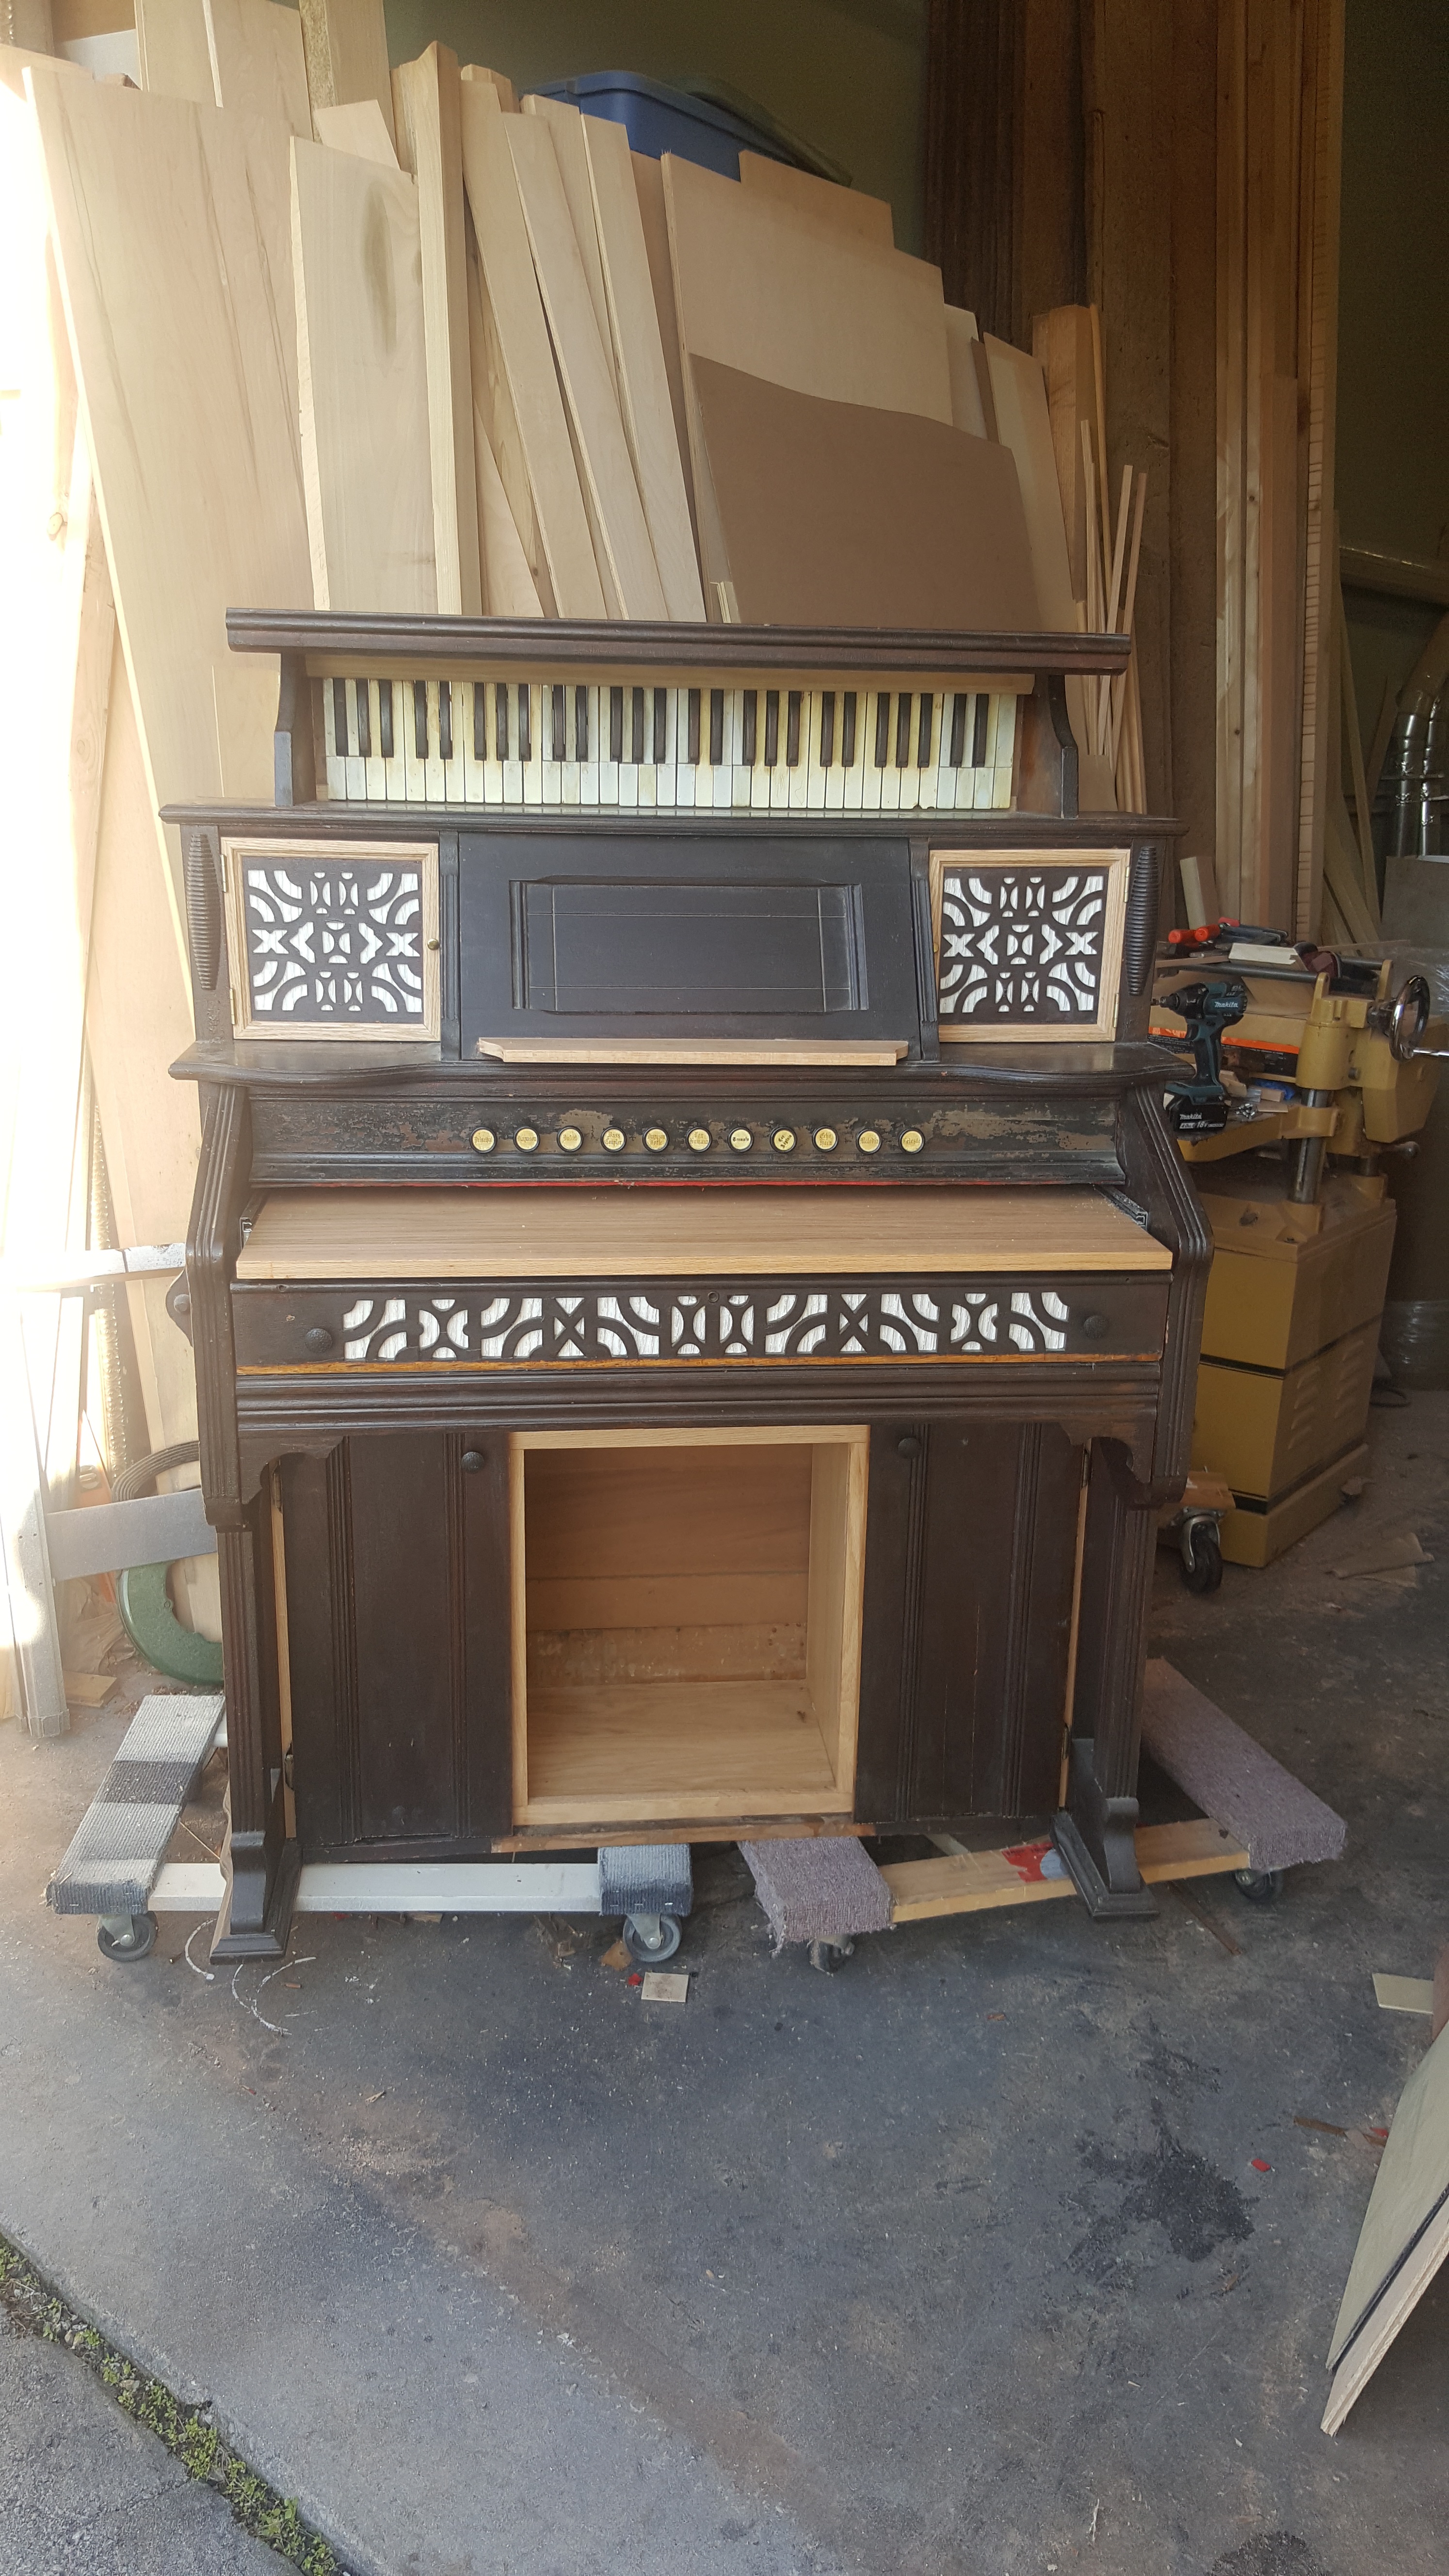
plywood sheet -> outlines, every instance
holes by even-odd
[[[448,48],[434,43],[418,60],[399,67],[394,76],[395,101],[407,134],[406,158],[417,180],[435,571],[439,614],[481,615],[482,599],[470,359],[461,136],[461,94],[457,60]]]
[[[1072,631],[1076,624],[1065,525],[1058,482],[1045,380],[1040,364],[1031,356],[987,334],[982,342],[996,415],[996,435],[1016,460],[1030,540],[1043,629]]]
[[[621,416],[670,618],[703,620],[704,603],[646,241],[630,151],[624,129],[612,120],[579,118],[590,179]]]
[[[329,147],[377,162],[395,170],[399,165],[390,127],[376,99],[370,99],[318,107],[313,110],[313,124],[317,140]]]
[[[1328,2359],[1335,2376],[1323,2428],[1335,2433],[1393,2339],[1449,2253],[1449,2035],[1434,2041],[1408,2080],[1391,2127],[1332,2336]]]
[[[317,108],[375,99],[390,139],[394,138],[394,118],[383,0],[299,0],[308,88],[315,116]]]
[[[285,157],[290,139],[281,127],[37,68],[30,75],[46,164],[52,227],[122,632],[144,742],[152,806],[219,792],[212,663],[225,655],[227,606],[307,606],[311,587],[294,398],[283,355],[295,349]],[[271,779],[270,738],[243,747],[260,783]]]
[[[227,110],[279,118],[294,133],[310,140],[313,132],[300,18],[295,9],[279,5],[279,0],[202,0],[216,102]]]
[[[215,105],[216,95],[203,0],[134,0],[141,88],[153,94],[190,99],[193,103]]]
[[[417,185],[405,172],[298,139],[293,145],[293,217],[304,480],[315,606],[333,611],[431,613],[437,609]]]
[[[505,117],[491,82],[474,79],[461,82],[462,153],[466,191],[475,229],[489,307],[526,462],[538,530],[558,614],[574,618],[603,618],[604,597],[590,535],[508,141]]]
[[[964,309],[947,304],[944,308],[950,377],[953,425],[959,430],[983,439],[988,434],[977,367],[978,334],[975,316]]]
[[[770,157],[742,150],[739,156],[739,176],[741,185],[795,212],[885,248],[895,248],[891,205],[849,187],[840,186]]]
[[[1013,458],[1004,449],[933,420],[812,398],[698,358],[693,369],[703,441],[739,616],[745,623],[1034,631],[1038,617],[1027,531]]]
[[[669,614],[620,417],[614,380],[597,328],[549,127],[542,119],[504,119],[539,286],[543,298],[581,469],[621,615],[629,618],[665,620]]]
[[[1171,1252],[1103,1197],[1091,1191],[777,1190],[680,1188],[650,1192],[532,1186],[510,1191],[340,1190],[275,1194],[266,1201],[239,1258],[237,1276],[244,1279],[490,1277],[564,1278],[618,1268],[632,1276],[797,1274],[820,1269],[863,1274],[907,1266],[913,1271],[1159,1271],[1171,1268]]]

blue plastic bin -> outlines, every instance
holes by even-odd
[[[632,150],[656,159],[668,152],[737,180],[741,147],[789,164],[793,159],[774,138],[720,107],[627,71],[604,71],[572,77],[556,83],[540,85],[539,94],[571,103],[585,113],[623,124]]]

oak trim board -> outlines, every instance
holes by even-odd
[[[303,476],[314,598],[318,608],[430,614],[438,607],[424,308],[419,278],[420,234],[417,185],[409,174],[322,144],[293,139],[292,214]]]
[[[782,1040],[716,1041],[610,1038],[606,1040],[486,1038],[476,1040],[477,1051],[491,1060],[512,1064],[671,1065],[677,1066],[886,1067],[902,1061],[909,1051],[909,1041],[884,1041],[872,1044],[790,1042]]]
[[[1170,1270],[1172,1253],[1103,1196],[1089,1190],[877,1190],[672,1187],[666,1190],[492,1185],[481,1190],[336,1188],[271,1193],[257,1214],[237,1263],[238,1280],[572,1278],[624,1268],[634,1277],[800,1274],[822,1270],[861,1276],[908,1267],[913,1273],[1053,1272],[1106,1273]]]
[[[605,603],[537,281],[502,108],[491,81],[477,78],[460,82],[462,156],[466,194],[475,229],[483,277],[524,454],[553,596],[560,618],[604,620]]]
[[[532,254],[582,470],[609,573],[624,618],[666,618],[669,614],[621,421],[612,366],[599,335],[549,124],[540,118],[506,119],[506,136],[514,167]]]
[[[449,49],[434,42],[417,61],[399,66],[393,75],[395,104],[406,132],[408,161],[416,174],[437,600],[439,613],[470,616],[483,613],[473,427],[461,129],[461,88],[457,59]]]

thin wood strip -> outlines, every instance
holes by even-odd
[[[1147,481],[1144,471],[1137,476],[1130,554],[1123,607],[1121,631],[1130,636],[1132,632]],[[1107,684],[1116,702],[1110,745],[1110,758],[1115,773],[1118,762],[1124,715],[1136,666],[1135,658],[1122,678]]]
[[[522,102],[522,114],[542,120],[549,128],[570,218],[606,363],[617,387],[617,374],[593,186],[585,142],[583,117],[574,105],[530,92]],[[627,155],[628,143],[623,127],[610,125]]]
[[[1371,829],[1371,814],[1347,623],[1341,584],[1336,578],[1333,587],[1343,705],[1343,717],[1347,733],[1354,798],[1354,820],[1366,904],[1378,928],[1380,909],[1379,892]]]
[[[881,1271],[1086,1273],[1170,1270],[1172,1253],[1104,1197],[1089,1191],[809,1190],[675,1188],[662,1191],[494,1186],[484,1191],[345,1189],[275,1193],[264,1203],[238,1259],[238,1279],[569,1278],[618,1271],[641,1277],[830,1271],[866,1275]]]
[[[461,92],[457,58],[447,47],[433,43],[417,61],[401,65],[394,73],[395,100],[407,137],[407,159],[417,179],[435,560],[438,611],[446,615],[477,615],[483,613],[469,340],[461,132]]]

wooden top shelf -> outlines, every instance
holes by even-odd
[[[534,1187],[335,1189],[275,1193],[265,1201],[237,1263],[239,1280],[562,1279],[624,1272],[635,1278],[831,1273],[1166,1272],[1172,1253],[1101,1194],[1087,1190],[694,1189]]]

